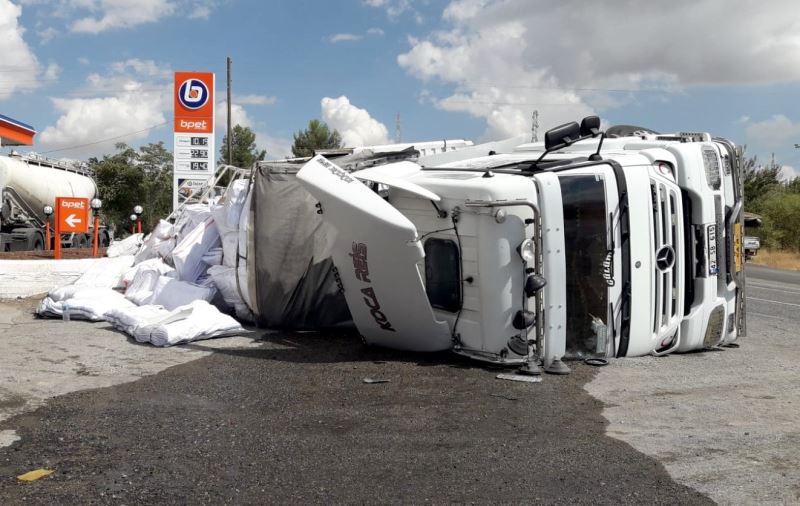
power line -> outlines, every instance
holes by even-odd
[[[103,139],[83,144],[62,148],[40,152],[40,154],[46,154],[64,151],[67,151],[98,144],[126,137],[151,130],[168,124],[168,121],[136,131],[130,132],[116,136]]]

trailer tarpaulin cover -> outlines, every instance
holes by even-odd
[[[340,292],[329,251],[332,242],[331,229],[323,223],[316,211],[316,200],[297,182],[296,173],[303,165],[284,162],[258,166],[253,187],[253,203],[252,242],[248,256],[255,274],[255,309],[259,326],[275,328],[311,329],[328,327],[352,321],[344,296]]]
[[[254,285],[254,311],[260,326],[289,329],[316,329],[346,324],[352,326],[352,319],[331,258],[334,230],[324,223],[318,213],[317,202],[298,182],[296,174],[308,160],[260,162],[255,169],[252,199],[252,221],[248,222],[249,243],[247,259]],[[367,150],[354,154],[334,158],[338,166],[350,171],[417,157],[418,151],[409,149],[399,152],[377,154]]]

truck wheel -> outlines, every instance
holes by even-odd
[[[99,239],[100,245],[101,248],[105,248],[109,246],[109,238],[107,233],[106,232],[102,232]]]
[[[79,234],[75,239],[75,247],[78,248],[86,248],[87,246],[87,239],[85,235],[83,234]]]
[[[26,248],[27,250],[31,250],[40,251],[44,249],[44,239],[41,233],[34,230],[32,230],[27,233]]]

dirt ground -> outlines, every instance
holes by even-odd
[[[33,260],[54,259],[54,252],[52,251],[22,251],[0,252],[0,260],[22,260],[29,259]],[[92,258],[92,248],[64,248],[62,251],[62,259],[75,259]],[[105,256],[107,248],[100,248],[97,256],[101,257]]]

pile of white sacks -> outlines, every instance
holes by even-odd
[[[236,180],[220,201],[205,205],[188,206],[174,224],[162,220],[152,233],[144,238],[139,234],[111,244],[106,262],[89,271],[74,283],[51,291],[38,307],[37,313],[43,317],[105,321],[141,342],[148,342],[157,346],[167,346],[215,337],[238,334],[245,331],[233,315],[241,321],[252,322],[253,316],[237,285],[236,270],[238,251],[246,246],[246,229],[249,180]],[[240,279],[246,279],[246,267],[242,261],[239,267]]]

